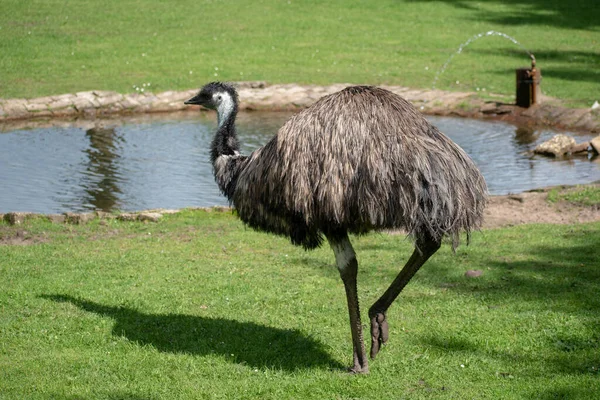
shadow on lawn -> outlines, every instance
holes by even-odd
[[[454,256],[434,257],[416,276],[423,281],[459,293],[479,296],[492,305],[499,305],[517,299],[522,305],[524,302],[539,303],[554,310],[574,315],[589,315],[600,308],[600,268],[598,267],[600,235],[600,230],[597,225],[578,225],[574,227],[557,228],[533,227],[534,231],[523,232],[519,226],[497,233],[490,231],[486,240],[476,244],[466,253]],[[465,277],[463,273],[468,269],[483,269],[483,277],[474,279]],[[489,246],[497,247],[492,255],[488,250]],[[513,246],[521,246],[521,250],[516,250]],[[457,274],[459,264],[462,272]]]
[[[592,380],[598,376],[598,365],[600,365],[600,356],[596,350],[599,342],[593,343],[593,339],[585,341],[571,342],[576,348],[570,351],[560,347],[558,343],[548,343],[547,345],[555,350],[551,354],[531,356],[515,349],[495,350],[486,350],[485,346],[465,338],[454,337],[443,332],[439,332],[419,338],[419,342],[430,351],[445,353],[451,352],[464,355],[465,359],[476,360],[490,358],[501,361],[507,370],[503,371],[496,371],[497,379],[535,379],[538,373],[537,366],[543,369],[550,370],[551,375],[567,377],[577,375],[589,376]],[[547,399],[589,398],[589,387],[576,387],[566,380],[546,388],[537,388],[526,398]],[[518,367],[515,371],[511,370],[511,365],[520,363],[528,365],[527,370]]]
[[[493,314],[497,308],[513,309],[519,312],[537,314],[542,318],[546,309],[565,319],[554,328],[546,326],[537,341],[545,350],[534,355],[522,352],[518,348],[494,349],[482,344],[483,336],[471,337],[458,333],[438,331],[418,338],[419,343],[434,351],[465,354],[465,358],[477,359],[483,356],[504,361],[507,366],[517,361],[526,363],[534,377],[537,364],[554,374],[566,376],[575,374],[597,376],[600,363],[600,320],[596,317],[600,304],[600,276],[598,244],[600,240],[600,230],[594,226],[573,228],[566,228],[554,233],[553,244],[541,244],[550,241],[546,235],[539,243],[531,243],[522,253],[506,250],[506,256],[491,256],[484,250],[474,250],[469,256],[464,268],[479,267],[484,271],[483,276],[475,279],[456,274],[456,266],[434,260],[419,273],[431,284],[468,296],[473,296],[489,307],[489,311],[478,311]],[[550,387],[547,394],[535,393],[536,398],[564,398],[569,395],[585,397],[586,389]],[[571,329],[571,325],[565,321],[576,321],[585,328]],[[502,378],[516,371],[501,371]],[[512,246],[513,241],[500,240],[507,246]],[[514,228],[510,233],[518,232],[518,228]]]
[[[482,2],[474,0],[441,0],[457,8],[466,10],[465,19],[475,21],[479,23],[484,22],[508,26],[520,26],[524,25],[541,26],[550,26],[561,28],[596,30],[600,25],[600,9],[597,5],[596,0],[574,0],[570,1],[556,0],[489,0],[490,3],[494,2],[502,4],[503,8],[492,9],[480,6]],[[414,2],[431,2],[439,0],[410,0]]]
[[[494,270],[501,276],[500,280],[477,283],[473,282],[469,286],[458,285],[455,289],[467,292],[485,292],[489,298],[495,298],[499,302],[507,296],[518,297],[522,300],[542,302],[558,310],[573,314],[587,313],[600,308],[600,297],[596,296],[600,289],[600,269],[596,264],[599,256],[596,242],[591,244],[573,244],[568,247],[531,246],[529,252],[533,257],[519,260],[488,260],[486,264]]]
[[[596,83],[600,80],[600,72],[594,67],[600,63],[600,52],[594,51],[570,51],[566,50],[556,51],[543,50],[538,52],[535,48],[528,49],[536,56],[537,64],[541,69],[542,79],[550,77],[572,81],[576,81]],[[509,68],[497,68],[493,71],[501,76],[511,76],[515,73],[513,68],[523,68],[529,66],[529,59],[524,51],[520,49],[505,47],[485,49],[487,48],[469,49],[473,56],[480,55],[488,55],[503,54],[515,59],[514,65]],[[551,62],[553,66],[546,66]],[[489,69],[489,65],[485,67]]]
[[[501,361],[509,370],[497,372],[499,379],[515,376],[517,378],[535,377],[539,368],[552,375],[566,377],[577,375],[588,376],[592,379],[599,376],[600,356],[600,320],[596,317],[600,304],[600,275],[598,245],[600,238],[600,229],[589,228],[571,231],[565,229],[559,236],[563,243],[559,246],[532,244],[527,250],[527,256],[512,261],[510,251],[505,258],[497,259],[481,253],[472,255],[473,264],[485,267],[483,277],[475,279],[456,276],[450,268],[438,262],[433,262],[430,269],[422,271],[434,284],[450,282],[446,290],[459,292],[463,295],[472,295],[489,306],[489,313],[493,314],[497,308],[515,308],[527,314],[531,309],[542,318],[545,309],[564,316],[564,320],[555,327],[545,326],[536,341],[545,350],[537,352],[524,352],[518,347],[500,348],[483,344],[484,336],[471,337],[459,332],[438,331],[419,337],[418,342],[432,352],[463,354],[465,359],[482,359],[488,358]],[[532,393],[531,398],[549,399],[556,398],[587,398],[589,387],[575,387],[565,383],[558,383],[552,387]],[[509,366],[515,363],[527,365],[525,370],[512,371]],[[585,328],[571,329],[571,325],[565,321],[576,321]],[[523,346],[530,346],[528,335],[523,335]],[[438,280],[434,283],[433,279],[436,274]],[[507,326],[508,331],[514,328]]]
[[[219,318],[207,318],[198,316],[177,314],[147,314],[131,308],[109,306],[66,295],[43,295],[39,297],[61,303],[70,303],[83,310],[114,319],[113,335],[126,338],[141,345],[149,345],[163,352],[202,355],[218,354],[233,362],[247,365],[257,368],[279,368],[290,371],[305,368],[323,368],[340,369],[344,367],[334,360],[325,352],[321,343],[296,330],[267,327],[249,322],[241,322]]]

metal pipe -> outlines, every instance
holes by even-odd
[[[540,71],[536,66],[536,60],[534,54],[529,54],[531,61],[531,68],[520,68],[516,70],[516,103],[518,106],[527,108],[539,102],[541,93],[540,87],[541,75]]]

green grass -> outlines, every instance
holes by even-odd
[[[418,88],[430,88],[437,72],[458,47],[476,34],[493,30],[512,36],[536,56],[543,75],[542,87],[544,94],[562,99],[571,105],[590,107],[600,91],[600,8],[595,0],[498,0],[476,1],[385,0],[376,2],[346,1],[276,1],[232,2],[189,0],[175,2],[127,0],[113,1],[3,0],[0,20],[0,97],[6,98],[39,96],[98,89],[128,93],[148,82],[153,92],[195,88],[210,80],[266,80],[272,83],[290,82],[324,84],[340,82],[401,85]],[[514,96],[516,68],[529,66],[529,59],[522,48],[503,38],[492,36],[477,40],[454,58],[436,86],[441,89],[476,91]]]
[[[471,247],[460,247],[455,254],[445,245],[415,277],[389,311],[390,341],[372,364],[369,376],[348,376],[340,369],[351,361],[351,343],[343,288],[328,248],[307,252],[292,246],[284,239],[250,231],[229,213],[185,211],[152,224],[111,221],[102,226],[97,220],[85,226],[53,225],[41,220],[28,221],[24,226],[10,227],[0,222],[0,241],[20,244],[0,246],[0,399],[157,399],[258,398],[370,399],[393,398],[586,399],[600,397],[600,321],[598,317],[600,281],[597,246],[600,241],[600,224],[522,226],[474,234]],[[383,292],[411,251],[411,244],[400,236],[377,234],[352,239],[360,260],[359,293],[364,310]],[[463,273],[471,268],[484,271],[480,278],[466,278]]]
[[[578,186],[571,188],[564,189],[556,188],[553,189],[548,192],[548,201],[555,203],[560,201],[564,201],[583,206],[587,206],[600,207],[600,186],[587,185],[585,186]]]

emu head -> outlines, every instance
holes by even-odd
[[[210,109],[216,110],[220,116],[225,116],[231,113],[237,105],[238,102],[237,93],[233,86],[220,82],[211,82],[204,86],[197,95],[184,102],[184,104],[191,105],[200,105]]]

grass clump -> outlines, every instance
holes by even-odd
[[[548,192],[548,201],[555,203],[561,201],[563,201],[582,206],[595,207],[600,207],[600,186],[596,185],[588,185],[584,186],[577,186],[573,188],[562,189],[560,188],[554,188]]]
[[[600,322],[598,318],[600,278],[596,247],[600,239],[600,224],[520,226],[474,234],[471,247],[460,247],[455,255],[446,245],[418,273],[389,311],[390,342],[371,365],[370,376],[349,376],[341,370],[351,360],[351,342],[343,287],[328,247],[308,252],[290,245],[287,240],[247,230],[231,213],[184,211],[151,224],[110,220],[105,224],[94,221],[84,226],[54,225],[39,218],[16,228],[0,222],[3,237],[12,237],[11,230],[25,230],[31,241],[17,245],[0,243],[0,395],[3,399],[92,398],[196,399],[201,398],[341,398],[380,399],[393,393],[394,398],[592,398],[600,396]],[[359,259],[359,293],[364,310],[387,288],[413,247],[399,235],[375,234],[353,239]],[[473,269],[484,271],[480,278],[466,278],[463,272]]]

